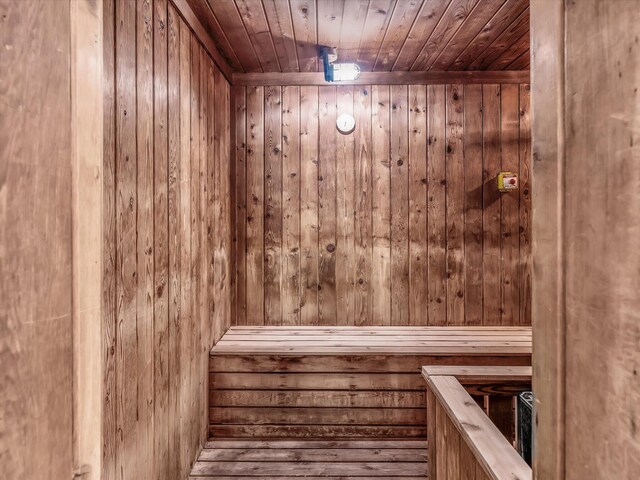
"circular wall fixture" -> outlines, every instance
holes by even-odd
[[[339,115],[336,121],[336,125],[339,132],[346,135],[354,131],[355,127],[355,120],[353,116],[347,113],[342,113],[344,114]]]

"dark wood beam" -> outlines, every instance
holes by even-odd
[[[232,85],[242,85],[246,86],[253,85],[277,86],[296,85],[369,85],[373,84],[382,85],[405,85],[417,84],[421,85],[459,83],[473,84],[526,83],[530,81],[529,70],[522,71],[437,71],[415,72],[411,71],[385,72],[362,72],[357,80],[346,82],[336,82],[330,83],[325,81],[323,73],[319,72],[295,73],[233,73]]]

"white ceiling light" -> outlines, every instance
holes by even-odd
[[[337,59],[336,48],[322,47],[320,49],[320,56],[323,60],[325,81],[329,82],[340,81],[352,81],[357,79],[360,75],[361,71],[359,66],[355,63],[335,63]]]

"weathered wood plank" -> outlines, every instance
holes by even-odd
[[[336,131],[334,121],[336,114],[336,87],[319,87],[319,156],[318,173],[319,245],[320,256],[319,261],[318,310],[318,323],[328,325],[335,324],[337,317],[336,273],[336,157]]]
[[[428,143],[428,261],[428,319],[428,325],[445,325],[447,321],[446,255],[446,177],[445,150],[446,146],[445,127],[446,120],[445,93],[445,86],[428,86],[427,92],[428,111],[427,115]]]
[[[116,292],[117,297],[116,368],[116,419],[118,434],[116,438],[116,470],[137,477],[138,471],[137,458],[126,454],[130,449],[135,449],[137,434],[137,399],[127,393],[137,388],[138,364],[137,360],[138,352],[136,338],[136,314],[137,308],[136,289],[137,265],[129,260],[136,256],[136,207],[137,203],[136,178],[137,157],[135,132],[136,118],[135,78],[129,72],[135,71],[135,3],[116,3],[116,10],[116,213]]]
[[[409,216],[408,205],[409,201],[408,152],[408,88],[404,86],[391,86],[391,107],[390,140],[391,153],[390,162],[391,189],[392,193],[391,200],[391,317],[393,324],[404,325],[409,325],[409,285],[408,226]]]
[[[391,215],[390,146],[388,133],[390,129],[390,91],[388,86],[372,86],[372,223],[372,277],[371,284],[372,306],[372,324],[381,325],[391,325],[391,320]]]
[[[282,281],[282,137],[282,100],[280,87],[266,87],[264,101],[264,206],[264,298],[265,324],[278,324],[282,322],[282,305],[281,301]]]
[[[501,217],[501,206],[500,193],[497,188],[497,176],[501,170],[500,157],[500,113],[501,91],[500,85],[484,85],[483,90],[483,216],[483,325],[501,325],[501,305],[498,301],[501,297],[500,281]]]
[[[520,239],[519,230],[519,195],[515,192],[501,194],[501,250],[500,273],[501,301],[501,324],[506,325],[520,324],[519,313],[519,264],[520,258],[519,243]],[[519,88],[514,85],[502,85],[501,102],[500,150],[501,158],[501,170],[519,173],[519,149],[518,145],[519,133]]]
[[[464,308],[465,316],[464,325],[482,325],[483,309],[483,244],[482,240],[483,230],[483,161],[482,140],[483,116],[482,105],[482,87],[475,85],[464,86],[464,189],[464,247],[465,303]]]
[[[300,87],[283,87],[282,92],[282,229],[282,317],[280,324],[300,325],[301,292],[300,273],[301,184],[300,127]]]
[[[355,313],[354,305],[355,243],[354,233],[355,221],[355,193],[354,142],[353,135],[338,132],[336,136],[336,171],[336,250],[335,254],[336,300],[336,325],[353,325]],[[353,87],[346,87],[338,86],[337,91],[337,105],[336,116],[345,113],[353,116]],[[332,126],[336,131],[335,119]]]
[[[428,317],[424,314],[425,308],[428,303],[428,279],[427,198],[428,194],[427,169],[427,90],[425,86],[409,86],[409,188],[408,192],[409,206],[409,321],[411,325],[427,324]]]
[[[359,88],[354,88],[354,116],[356,123],[354,155],[355,159],[355,172],[354,193],[355,197],[354,210],[355,217],[354,234],[355,247],[354,256],[354,265],[355,269],[353,290],[354,320],[354,325],[366,325],[372,323],[372,300],[371,296],[372,274],[372,173],[372,133],[371,86]]]
[[[247,110],[246,127],[247,131],[246,170],[246,223],[246,246],[247,250],[246,267],[246,317],[248,322],[255,322],[264,323],[264,289],[263,285],[264,275],[264,181],[264,91],[263,87],[247,87]]]
[[[464,90],[462,85],[447,85],[446,90],[446,201],[446,271],[447,325],[460,325],[465,323],[465,261],[464,238],[464,115]]]
[[[153,43],[153,78],[154,102],[153,173],[154,177],[153,210],[154,233],[153,237],[154,287],[155,295],[153,307],[154,320],[153,325],[154,404],[154,447],[156,468],[160,473],[169,471],[169,353],[169,246],[168,217],[168,129],[167,66],[168,62],[167,45],[167,0],[154,0]]]
[[[318,163],[319,159],[318,152],[319,136],[318,115],[318,87],[301,87],[300,92],[300,190],[301,199],[300,208],[300,277],[301,299],[300,324],[305,325],[312,325],[318,323],[319,257],[319,216],[318,179],[319,172]]]
[[[169,3],[167,13],[167,53],[168,57],[167,64],[168,75],[167,79],[168,151],[168,297],[168,365],[167,372],[169,384],[168,389],[168,451],[179,452],[181,441],[181,432],[180,399],[182,391],[182,379],[181,320],[180,316],[181,298],[181,273],[180,269],[181,229],[181,219],[180,210],[181,202],[180,179],[181,172],[180,103],[180,45],[179,18],[174,6]],[[180,454],[169,458],[167,475],[179,476],[181,471]],[[147,410],[153,403],[153,397],[150,402],[146,398]],[[153,461],[152,454],[149,461]]]

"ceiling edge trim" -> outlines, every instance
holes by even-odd
[[[530,82],[530,74],[528,70],[520,71],[434,71],[416,72],[412,71],[378,72],[362,72],[359,78],[353,81],[326,83],[323,72],[283,73],[279,72],[271,73],[245,73],[233,72],[231,85],[244,86],[260,85],[265,86],[316,86],[339,85],[428,85],[458,83],[467,84],[518,84]]]

